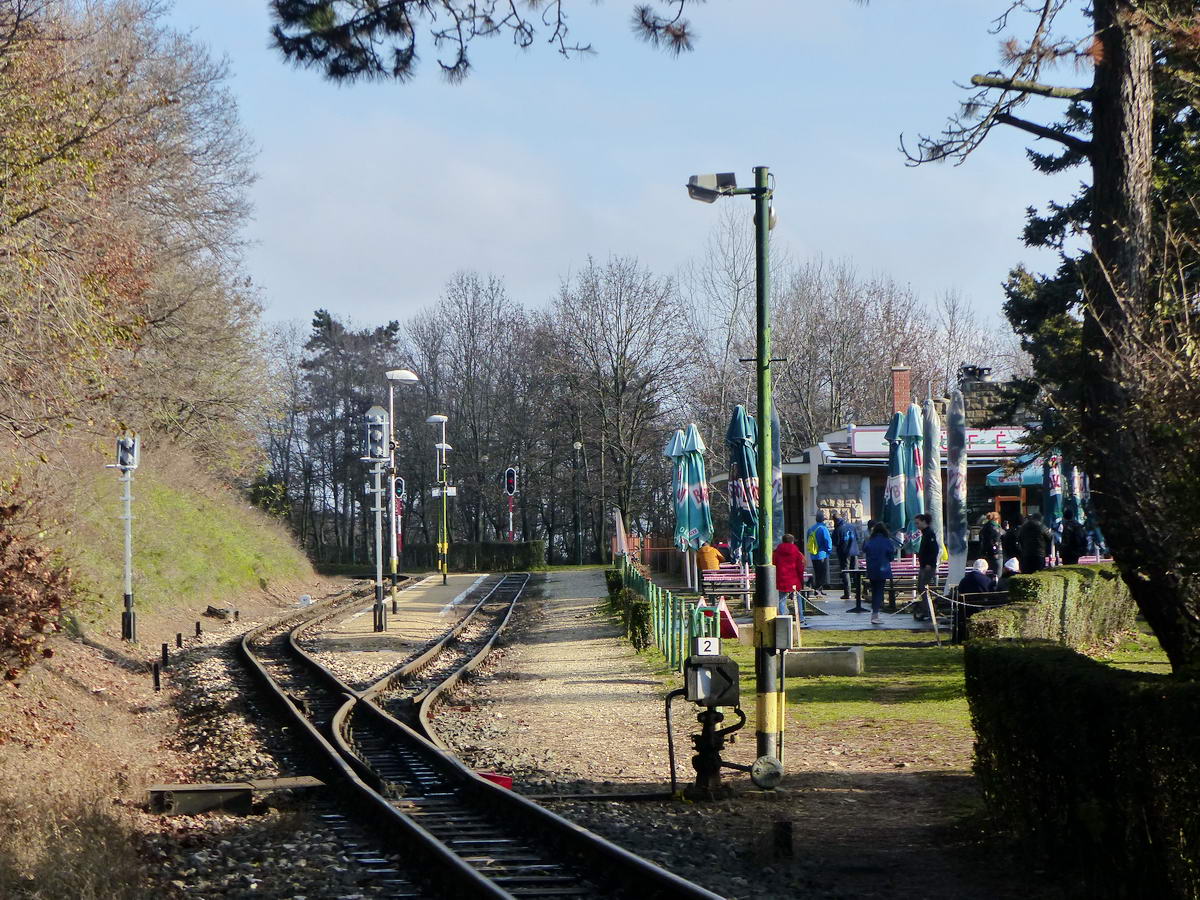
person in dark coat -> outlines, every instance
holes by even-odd
[[[959,595],[970,593],[987,593],[995,590],[995,581],[988,572],[988,562],[981,558],[974,561],[972,568],[967,571],[959,583],[958,588]]]
[[[891,562],[895,556],[897,545],[890,535],[885,524],[877,522],[863,548],[866,565],[866,574],[870,584],[872,614],[870,620],[872,624],[882,624],[881,616],[886,582],[892,577]]]
[[[780,615],[791,615],[788,605],[789,596],[802,590],[805,568],[804,555],[796,544],[793,534],[785,534],[773,553],[772,562],[776,570],[776,588],[778,592],[778,611]],[[803,601],[798,602],[799,627],[807,627]]]
[[[1000,517],[998,512],[992,511],[987,513],[979,532],[979,554],[987,563],[990,570],[997,573],[1000,569],[1001,539]]]
[[[1010,521],[1005,521],[1000,536],[1002,555],[1003,559],[1007,560],[1019,556],[1019,550],[1017,544],[1017,530]]]
[[[1008,592],[1011,580],[1014,575],[1020,574],[1020,566],[1019,561],[1015,556],[1005,561],[1002,572],[997,581],[996,590],[1002,592]]]
[[[1077,521],[1075,508],[1067,508],[1064,512],[1062,539],[1060,547],[1060,554],[1064,565],[1074,565],[1078,563],[1080,557],[1086,554],[1088,543],[1087,534],[1082,524]]]
[[[924,619],[928,616],[921,596],[929,586],[936,584],[937,568],[941,550],[937,535],[931,527],[932,519],[928,514],[918,514],[914,520],[920,530],[921,536],[917,554],[919,567],[917,591],[920,602],[913,610],[914,618]]]
[[[847,570],[857,568],[858,558],[860,552],[858,536],[856,526],[844,518],[835,516],[834,520],[835,524],[833,539],[839,562],[843,592],[842,599],[849,600],[851,588],[851,577]]]
[[[1022,573],[1029,574],[1039,571],[1045,568],[1052,540],[1052,532],[1044,525],[1042,514],[1034,511],[1023,523],[1017,533],[1018,556]]]

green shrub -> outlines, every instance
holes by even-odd
[[[623,580],[621,572],[617,570],[605,570],[605,577],[607,589],[610,598],[614,597],[623,587]]]
[[[1133,628],[1137,609],[1125,584],[1112,564],[1058,567],[1029,575],[1018,575],[1013,578],[1009,590],[1011,604],[992,610],[981,611],[969,619],[969,633],[972,638],[1052,640],[1077,649],[1092,646],[1115,634]]]
[[[1075,870],[1092,896],[1200,898],[1200,729],[1200,684],[1115,669],[1048,642],[972,641],[964,648],[965,682],[976,736],[975,769],[990,815],[1049,862]]]
[[[451,571],[474,572],[529,571],[545,567],[545,541],[531,541],[515,543],[500,542],[490,543],[459,542],[450,544],[448,564]],[[420,544],[409,544],[403,548],[403,569],[410,571],[426,571],[436,569],[437,565],[436,545]]]
[[[651,645],[653,639],[652,635],[650,603],[638,593],[628,588],[620,588],[614,593],[610,593],[609,608],[622,624],[626,637],[634,648],[639,653]]]

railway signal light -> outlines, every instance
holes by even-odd
[[[511,497],[517,492],[517,472],[515,468],[510,467],[505,470],[505,478],[504,489],[506,494]]]
[[[366,414],[366,450],[364,459],[368,461],[385,461],[389,459],[387,428],[388,417],[386,410],[378,406],[372,406]]]
[[[394,494],[396,498],[404,498],[406,495],[406,487],[404,478],[400,476],[395,476],[394,482]]]
[[[124,471],[129,471],[137,468],[139,463],[140,441],[137,433],[127,432],[116,439],[116,455],[117,461],[116,466]]]

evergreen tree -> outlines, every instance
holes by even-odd
[[[1012,4],[1000,22],[1019,9],[1035,14],[1033,38],[1005,44],[1010,67],[1007,73],[974,76],[980,90],[938,138],[923,140],[914,162],[966,156],[999,124],[1010,125],[1067,147],[1059,156],[1030,155],[1036,167],[1048,172],[1088,163],[1092,183],[1068,203],[1030,218],[1025,237],[1031,244],[1063,247],[1071,234],[1087,230],[1091,252],[1065,257],[1057,274],[1045,279],[1017,269],[1007,284],[1007,314],[1033,356],[1039,384],[1051,392],[1057,413],[1040,438],[1043,444],[1055,444],[1083,462],[1092,477],[1093,497],[1122,575],[1180,677],[1200,678],[1200,527],[1195,512],[1200,501],[1200,340],[1193,277],[1196,259],[1195,143],[1195,102],[1200,86],[1200,20],[1192,3],[1179,0],[1096,0],[1085,9],[1094,29],[1079,42],[1052,37],[1055,15],[1065,7],[1063,0]],[[1056,87],[1039,82],[1040,72],[1052,62],[1066,57],[1093,64],[1091,87]],[[1058,97],[1071,102],[1065,121],[1046,127],[1013,114],[1031,96]]]

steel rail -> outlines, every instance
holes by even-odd
[[[375,826],[402,840],[408,851],[417,850],[426,863],[435,862],[439,872],[428,871],[444,885],[473,896],[502,897],[623,896],[643,898],[719,898],[712,893],[657,866],[471,771],[454,755],[419,731],[428,727],[428,709],[467,673],[481,664],[505,627],[530,576],[507,576],[484,593],[466,617],[416,658],[361,692],[347,686],[299,645],[300,636],[341,610],[321,610],[287,632],[287,651],[323,684],[324,697],[319,704],[279,691],[290,713],[304,723],[301,731],[328,756],[333,773],[349,786],[356,805]],[[497,594],[507,595],[507,607],[483,646],[436,687],[426,692],[412,727],[378,706],[379,695],[392,685],[430,665]],[[264,667],[259,667],[266,682],[275,683]],[[305,709],[318,718],[317,722],[302,714]],[[245,640],[247,658],[253,657]]]
[[[324,601],[314,615],[312,607],[248,631],[239,643],[239,651],[250,671],[298,728],[310,750],[314,751],[326,773],[348,789],[339,796],[348,801],[359,817],[369,822],[373,829],[384,832],[399,849],[410,852],[417,847],[441,865],[424,871],[440,888],[474,897],[508,897],[409,818],[399,813],[387,799],[362,779],[361,766],[352,765],[335,747],[306,712],[307,704],[301,702],[277,681],[251,646],[263,633],[300,619],[299,629],[325,620],[343,611]],[[332,673],[301,651],[299,657],[304,661],[307,669],[321,679],[328,690],[337,690],[342,701],[330,721],[330,725],[341,711],[351,709],[358,702],[355,693],[344,688]],[[295,627],[287,632],[287,651],[294,655],[298,649],[294,643]]]
[[[410,726],[379,706],[378,700],[384,681],[362,693],[362,702],[355,710],[370,718],[374,725],[387,728],[398,740],[405,739],[417,746],[426,745],[425,755],[470,802],[490,811],[494,818],[511,826],[517,823],[584,870],[603,873],[595,881],[615,887],[630,897],[663,898],[704,898],[710,900],[719,896],[692,883],[544,808],[532,800],[481,777],[463,764],[437,735],[430,722],[431,709],[466,675],[482,664],[512,616],[516,601],[529,580],[526,575],[492,634],[474,655],[427,693],[418,706],[415,725]],[[503,587],[502,581],[485,599],[489,599]]]

